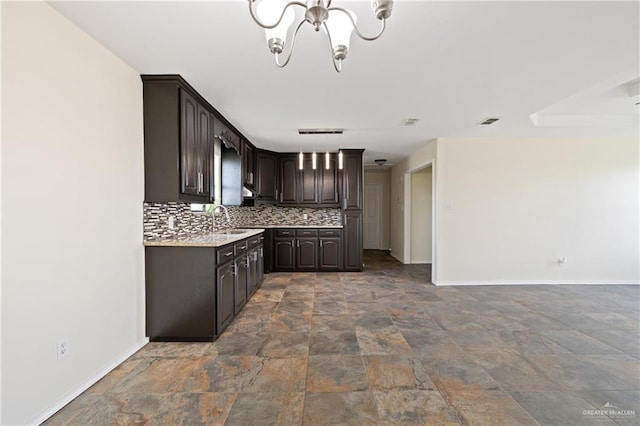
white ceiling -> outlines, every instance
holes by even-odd
[[[249,16],[247,0],[207,2],[51,2],[52,6],[139,72],[146,74],[179,73],[258,147],[280,151],[336,150],[340,148],[365,148],[365,163],[383,157],[394,163],[435,137],[638,136],[638,97],[630,95],[634,80],[639,77],[639,2],[424,2],[396,1],[386,31],[378,41],[368,42],[353,37],[350,52],[340,75],[333,70],[326,36],[307,25],[301,29],[291,63],[284,69],[276,68],[262,32]],[[372,34],[379,28],[368,1],[346,2],[334,0],[333,5],[345,6],[357,13],[362,32]],[[344,135],[320,136],[298,136],[297,128],[345,128]],[[541,117],[557,111],[568,117],[582,114],[582,121],[554,119],[552,125],[542,125]],[[495,115],[503,118],[492,126],[477,126],[479,122]],[[624,117],[621,121],[608,120],[606,125],[595,119],[600,115]],[[400,125],[409,116],[421,119],[412,128]],[[591,103],[606,100],[599,108],[581,105],[586,100]],[[608,108],[612,96],[620,98]],[[584,119],[584,110],[589,110],[589,119]]]

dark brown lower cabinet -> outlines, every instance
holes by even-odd
[[[342,242],[340,238],[320,237],[319,240],[319,262],[318,269],[321,271],[337,271],[342,270],[343,259],[342,246]]]
[[[343,239],[344,243],[344,271],[363,271],[363,265],[362,227],[363,219],[361,210],[344,210],[344,217]]]
[[[314,271],[318,269],[318,237],[296,237],[295,260],[295,269],[298,271]]]
[[[150,246],[145,247],[146,287],[146,335],[153,341],[212,341],[223,332],[261,284],[264,263],[262,239],[262,234],[220,247],[172,247]]]
[[[257,287],[259,288],[261,285],[264,279],[265,267],[266,262],[265,261],[265,256],[264,247],[265,246],[261,245],[258,248],[258,254],[257,277],[257,283],[258,281]]]
[[[243,254],[235,259],[235,314],[237,316],[247,302],[247,279],[248,275],[247,264],[247,255]]]
[[[259,285],[258,268],[258,260],[259,248],[255,248],[250,250],[247,255],[248,272],[247,279],[247,290],[250,298],[257,290]]]
[[[145,247],[145,258],[146,282],[145,290],[146,316],[146,335],[153,341],[212,341],[217,334],[216,323],[216,278],[215,249],[204,247]]]
[[[295,238],[291,237],[279,238],[274,238],[274,245],[273,243],[274,250],[273,255],[274,269],[277,271],[291,271],[295,269]]]
[[[233,260],[217,267],[217,326],[218,334],[220,333],[230,324],[234,317],[235,313],[235,287],[234,264]]]
[[[343,230],[338,228],[280,228],[275,230],[275,237],[272,245],[267,245],[265,249],[272,248],[273,266],[273,271],[343,271],[344,260],[343,241]]]

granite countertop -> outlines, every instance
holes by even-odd
[[[265,231],[260,228],[254,229],[242,228],[245,232],[238,234],[224,234],[223,231],[213,233],[197,234],[181,236],[159,240],[144,241],[144,246],[162,246],[166,247],[175,246],[200,247],[219,247],[242,240],[249,237],[257,235]]]
[[[242,226],[245,228],[262,228],[266,229],[267,228],[271,229],[280,228],[302,228],[325,229],[342,229],[344,225],[310,225],[306,224],[302,225],[266,225],[260,224],[262,225],[248,226]]]

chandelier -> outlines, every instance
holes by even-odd
[[[286,2],[286,0],[260,0],[255,11],[253,5],[257,0],[248,0],[251,17],[260,27],[264,28],[269,49],[274,55],[276,65],[281,68],[285,67],[290,61],[298,32],[305,22],[310,23],[317,32],[322,28],[328,37],[333,65],[338,73],[342,68],[342,62],[347,56],[349,48],[351,35],[353,31],[363,40],[370,41],[378,39],[385,30],[386,21],[391,15],[393,0],[373,0],[371,4],[376,18],[382,21],[381,29],[376,35],[369,37],[362,34],[356,26],[357,19],[354,13],[346,9],[338,7],[331,7],[332,0],[307,0],[306,3],[299,1]],[[281,63],[280,58],[284,50],[289,30],[295,18],[295,14],[292,6],[302,6],[305,10],[304,18],[297,25],[291,39],[288,53]]]

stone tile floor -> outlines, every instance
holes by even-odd
[[[639,286],[514,286],[436,287],[430,284],[429,265],[402,265],[384,252],[365,252],[366,269],[361,273],[274,273],[266,275],[264,284],[224,334],[215,343],[150,343],[47,421],[48,425],[140,424],[319,425],[327,424],[530,425],[640,425],[640,348],[639,313],[640,290]]]

